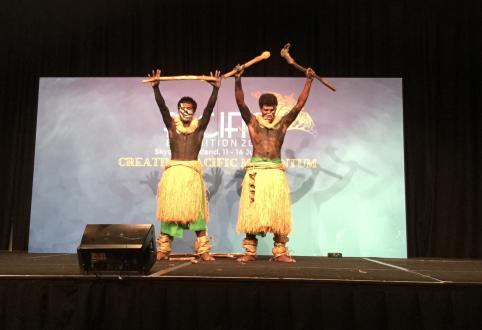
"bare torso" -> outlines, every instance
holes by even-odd
[[[244,93],[241,84],[241,80],[240,76],[236,76],[235,85],[235,93],[236,101],[242,117],[248,128],[253,148],[253,156],[262,158],[279,159],[281,158],[281,149],[288,127],[296,118],[303,107],[307,99],[311,85],[312,78],[307,79],[304,87],[299,97],[297,102],[294,106],[279,122],[274,128],[267,128],[262,126],[248,108],[244,101]]]
[[[157,86],[155,86],[154,91],[156,101],[158,105],[165,125],[168,131],[171,154],[171,160],[197,160],[200,149],[201,149],[203,137],[211,116],[217,97],[219,87],[214,88],[205,109],[204,110],[201,117],[198,122],[198,126],[196,130],[190,134],[183,134],[177,131],[175,121],[171,116],[163,98]]]
[[[249,132],[253,148],[253,156],[263,158],[277,159],[281,158],[281,149],[285,136],[287,130],[287,126],[283,119],[278,127],[271,129],[266,128],[260,125],[260,124],[253,115],[248,127]]]
[[[204,132],[204,130],[199,129],[195,130],[192,134],[186,135],[177,132],[175,125],[171,125],[168,130],[170,146],[171,154],[171,159],[176,160],[197,160],[199,152],[201,148]]]

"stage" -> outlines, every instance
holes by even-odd
[[[476,260],[299,257],[296,263],[284,264],[269,261],[269,256],[262,256],[253,262],[241,264],[228,257],[218,257],[216,261],[194,263],[184,260],[156,262],[148,274],[81,274],[76,254],[34,254],[1,252],[0,257],[0,329],[228,329],[478,329],[482,321],[482,261]]]

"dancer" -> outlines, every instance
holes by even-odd
[[[256,235],[264,236],[268,232],[273,233],[274,246],[272,250],[273,256],[272,260],[280,262],[295,262],[295,259],[289,256],[286,244],[289,240],[288,235],[291,231],[291,204],[289,188],[285,173],[286,168],[281,161],[281,148],[288,128],[301,111],[307,100],[315,73],[310,67],[305,72],[307,79],[295,106],[285,116],[276,116],[277,102],[276,96],[270,93],[262,94],[259,99],[259,104],[261,115],[253,116],[244,101],[244,94],[241,82],[241,77],[245,68],[239,65],[235,66],[235,98],[242,117],[247,126],[253,147],[253,156],[245,167],[246,172],[243,180],[240,201],[237,227],[237,231],[247,233],[243,243],[246,253],[237,260],[243,262],[254,261],[256,256],[257,240]]]
[[[174,237],[183,237],[183,231],[187,229],[195,232],[197,237],[194,246],[197,255],[204,261],[211,261],[215,259],[210,255],[211,246],[207,235],[208,207],[207,196],[201,164],[198,160],[198,156],[205,131],[210,120],[217,98],[221,82],[220,72],[216,71],[214,76],[216,79],[208,81],[213,87],[211,95],[202,115],[202,118],[198,120],[193,117],[197,106],[196,101],[188,96],[182,97],[177,104],[179,116],[172,118],[159,88],[159,82],[162,72],[158,69],[149,76],[154,92],[155,98],[168,132],[171,152],[171,159],[165,167],[165,171],[158,185],[156,218],[161,222],[160,235],[158,241],[157,260],[168,260],[171,250],[171,243]]]

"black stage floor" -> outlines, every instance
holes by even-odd
[[[241,329],[384,329],[405,330],[414,329],[479,329],[482,322],[482,260],[355,258],[297,257],[297,263],[287,264],[270,262],[268,256],[259,257],[256,261],[245,264],[238,263],[234,258],[222,257],[213,262],[193,263],[180,254],[177,260],[156,262],[148,274],[131,273],[119,274],[84,275],[81,271],[75,254],[35,254],[0,252],[0,329]]]
[[[349,257],[336,258],[320,257],[296,257],[297,263],[279,263],[269,261],[269,256],[261,256],[255,261],[243,264],[230,257],[218,257],[214,262],[201,262],[193,263],[185,259],[186,255],[173,255],[175,260],[156,262],[147,275],[134,273],[103,274],[99,276],[110,277],[161,278],[187,278],[213,280],[219,279],[240,280],[248,281],[253,280],[282,280],[332,282],[348,282],[395,283],[482,285],[482,260],[430,259],[355,258]],[[79,268],[77,254],[36,254],[0,252],[0,277],[7,278],[30,278],[34,277],[57,278],[83,278],[97,275],[84,275]]]

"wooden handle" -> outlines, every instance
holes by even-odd
[[[331,90],[335,92],[336,90],[336,89],[335,85],[331,82],[315,74],[314,77],[315,78]],[[306,73],[307,69],[297,63],[293,61],[291,64],[292,65],[299,70],[305,73]]]
[[[244,69],[256,63],[266,59],[270,57],[270,52],[268,51],[264,51],[262,54],[254,58],[247,62],[242,65],[243,69]],[[223,75],[223,78],[227,78],[235,74],[236,72],[236,70],[234,68],[233,70]]]
[[[283,57],[287,62],[289,64],[293,66],[297,69],[305,73],[306,73],[307,69],[304,67],[295,62],[295,60],[291,57],[289,53],[290,43],[285,44],[285,45],[280,52],[281,57]],[[334,84],[327,80],[315,74],[314,77],[327,87],[333,91],[335,92],[336,88]]]
[[[327,87],[334,92],[336,92],[336,88],[334,84],[328,80],[325,79],[315,74],[314,77]]]
[[[154,77],[147,79],[141,81],[145,83],[157,81],[161,81],[180,80],[197,80],[216,81],[217,79],[218,78],[212,76],[200,75],[182,75],[178,76],[168,76]]]

